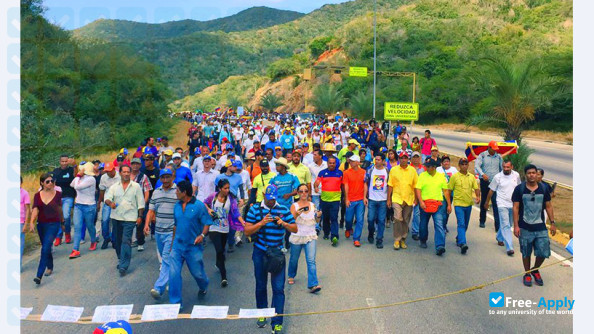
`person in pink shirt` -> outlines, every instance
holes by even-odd
[[[420,141],[422,159],[423,163],[431,154],[431,150],[433,146],[437,146],[436,141],[432,138],[431,137],[431,131],[429,130],[425,130],[425,137],[423,137]]]
[[[24,251],[25,243],[25,237],[27,230],[27,222],[30,222],[29,228],[29,232],[34,232],[34,225],[30,221],[31,213],[31,205],[29,193],[24,189],[22,187],[23,180],[21,176],[20,181],[21,186],[20,191],[20,211],[21,233],[21,269],[22,267],[22,259]]]

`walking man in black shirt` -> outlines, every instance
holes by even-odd
[[[72,243],[71,234],[71,214],[74,204],[74,199],[76,196],[76,190],[72,187],[70,185],[75,176],[75,171],[73,167],[69,165],[69,156],[65,154],[61,155],[59,160],[60,166],[53,171],[53,178],[55,181],[55,185],[60,187],[62,190],[62,208],[64,220],[64,232],[61,228],[54,242],[54,246],[58,246],[61,245],[63,233],[65,236],[65,243],[68,244]]]

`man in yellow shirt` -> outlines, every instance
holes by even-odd
[[[444,174],[436,172],[436,167],[440,166],[437,161],[429,159],[425,163],[427,170],[419,175],[415,188],[416,197],[420,207],[420,217],[419,236],[421,248],[427,248],[428,228],[429,219],[433,216],[434,228],[434,239],[436,250],[436,255],[441,256],[445,251],[445,230],[443,224],[446,214],[451,212],[450,191]]]
[[[415,195],[415,188],[418,179],[418,175],[415,168],[409,165],[409,157],[407,151],[402,151],[399,156],[399,165],[392,168],[389,175],[388,182],[388,191],[387,206],[393,206],[395,218],[393,233],[395,241],[393,246],[395,250],[406,249],[407,247],[405,240],[408,234],[409,228],[408,224],[410,220],[414,204],[416,204]]]
[[[453,193],[453,203],[457,221],[457,232],[456,243],[461,249],[461,254],[466,254],[468,247],[466,237],[466,231],[467,231],[472,210],[473,200],[472,194],[473,190],[476,196],[473,203],[480,204],[480,193],[475,175],[468,173],[469,160],[465,158],[461,158],[459,161],[459,172],[451,176],[449,182],[449,188]]]
[[[269,160],[265,159],[260,161],[260,167],[262,172],[254,178],[253,183],[253,189],[256,189],[257,196],[256,203],[262,202],[264,198],[264,192],[270,181],[277,174],[273,172],[270,172]]]
[[[305,184],[308,188],[308,193],[311,194],[311,173],[308,167],[301,163],[301,152],[298,150],[294,150],[292,156],[292,161],[289,165],[289,169],[288,172],[294,175],[298,178],[300,184]],[[298,200],[298,195],[294,198]]]

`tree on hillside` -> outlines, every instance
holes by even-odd
[[[367,118],[371,116],[373,105],[373,96],[363,91],[359,91],[358,93],[351,97],[349,103],[349,107],[357,118]]]
[[[227,106],[230,108],[233,108],[233,110],[237,110],[237,107],[242,105],[242,101],[237,97],[235,96],[231,96],[233,97],[228,98],[226,102],[227,102]]]
[[[333,113],[342,109],[346,101],[343,94],[336,87],[332,85],[321,85],[316,87],[313,98],[310,102],[315,106],[317,112],[322,113]]]
[[[275,109],[283,105],[282,100],[279,96],[275,95],[270,92],[267,92],[262,98],[259,105],[263,108],[273,113]]]
[[[538,108],[550,105],[554,97],[550,94],[551,88],[557,85],[557,79],[553,77],[545,77],[539,64],[534,60],[523,63],[514,63],[504,58],[485,58],[482,62],[485,66],[485,70],[478,74],[476,80],[493,100],[493,108],[485,113],[477,115],[471,119],[471,123],[499,122],[505,124],[504,135],[505,140],[514,140],[521,141],[522,133],[528,123],[534,119],[535,112]]]

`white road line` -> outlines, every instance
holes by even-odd
[[[557,259],[560,260],[566,258],[557,253],[552,250],[551,251],[551,255]],[[562,263],[573,268],[573,262],[568,260],[566,260]],[[488,217],[493,220],[494,220],[494,216],[490,213],[487,213],[487,217]],[[478,206],[473,206],[473,209],[479,211],[480,213],[480,208],[476,207]]]
[[[386,333],[383,319],[380,317],[379,312],[377,309],[372,309],[370,310],[372,317],[372,319],[375,325],[376,329],[376,333],[381,334]],[[366,303],[367,301],[368,306],[375,306],[377,305],[374,300],[373,298],[366,298]]]

